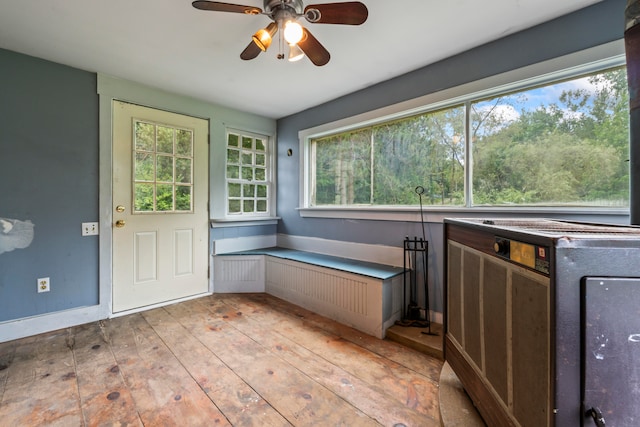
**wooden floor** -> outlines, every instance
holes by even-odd
[[[443,362],[396,343],[371,337],[266,294],[218,294],[149,311],[0,344],[0,426],[122,426],[133,425],[156,426],[369,426],[367,425],[439,427],[438,380]]]

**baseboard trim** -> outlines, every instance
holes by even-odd
[[[109,314],[105,312],[103,307],[98,305],[94,306],[85,307],[25,318],[0,323],[0,342],[4,342],[44,333],[88,323],[108,318]]]

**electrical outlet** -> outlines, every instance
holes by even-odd
[[[97,222],[85,222],[87,223],[82,223],[82,236],[86,236],[97,235],[99,234],[98,230],[99,230]]]
[[[51,291],[50,290],[50,280],[49,276],[44,278],[38,278],[37,281],[37,289],[38,293],[47,292]]]

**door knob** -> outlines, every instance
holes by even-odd
[[[115,226],[118,228],[121,228],[125,226],[125,221],[123,220],[118,220],[115,222]]]
[[[124,212],[125,211],[125,207],[121,205],[117,205],[115,210],[120,213]]]

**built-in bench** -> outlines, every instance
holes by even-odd
[[[386,329],[400,319],[403,302],[403,268],[394,266],[292,249],[275,247],[216,255],[214,259],[214,293],[237,292],[266,292],[374,336],[384,338]]]

